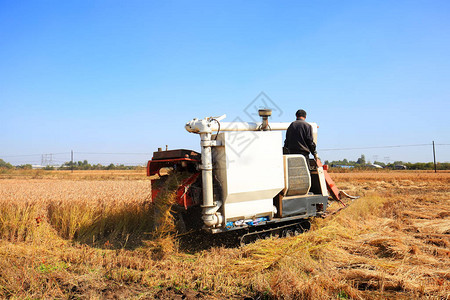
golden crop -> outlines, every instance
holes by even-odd
[[[110,237],[113,230],[116,237],[134,230],[138,230],[149,223],[145,221],[151,219],[144,214],[148,209],[150,190],[150,181],[87,181],[53,180],[47,179],[39,180],[5,179],[1,181],[0,200],[0,213],[2,217],[0,224],[0,236],[13,241],[21,241],[32,240],[38,225],[49,223],[63,238],[85,240],[102,239],[107,233]]]
[[[155,298],[195,297],[202,298],[242,298],[246,297],[302,299],[450,298],[450,262],[450,173],[399,172],[355,172],[331,174],[338,186],[352,194],[364,196],[328,219],[315,219],[311,231],[295,237],[262,240],[240,248],[214,247],[196,251],[176,249],[176,240],[164,233],[170,231],[170,214],[160,213],[171,203],[162,201],[156,214],[149,202],[150,182],[142,173],[128,178],[126,172],[117,175],[106,173],[61,176],[51,172],[20,179],[0,179],[0,298]],[[155,234],[155,217],[167,221]],[[172,189],[168,188],[162,195],[169,200]],[[335,210],[341,204],[333,203],[329,210]]]

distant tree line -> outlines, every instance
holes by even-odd
[[[331,162],[326,159],[324,163],[330,166],[351,166],[355,167],[359,166],[363,166],[367,165],[366,160],[364,155],[360,155],[362,156],[355,161],[350,161],[346,159],[341,160],[337,161],[331,161]]]
[[[89,164],[87,160],[82,161],[74,162],[65,162],[62,166],[58,167],[52,166],[47,166],[43,168],[46,170],[53,170],[57,169],[62,170],[72,170],[70,169],[79,170],[129,170],[138,168],[138,166],[126,166],[122,164],[116,164],[116,165],[112,163],[106,166],[99,164]],[[32,164],[26,164],[15,166],[11,164],[6,162],[2,159],[0,159],[0,169],[22,169],[26,170],[28,169],[32,169]]]
[[[410,170],[434,170],[434,162],[422,163],[414,163],[399,161],[395,161],[392,163],[386,163],[375,161],[373,163],[367,162],[364,155],[360,155],[362,156],[355,161],[350,161],[346,159],[335,161],[331,161],[325,160],[325,164],[329,165],[331,167],[340,167],[344,168],[348,167],[361,168],[373,167],[375,165],[383,167],[381,168],[398,169],[404,167]],[[436,163],[436,170],[450,170],[450,163]]]
[[[373,163],[367,162],[364,155],[363,155],[355,161],[350,161],[346,159],[335,161],[330,161],[326,160],[323,162],[331,167],[340,167],[344,168],[348,167],[359,168],[364,168],[373,167],[374,164],[384,168],[397,169],[401,166],[403,166],[410,170],[433,170],[435,165],[431,162],[425,163],[414,163],[398,161],[391,163],[386,163],[375,161]],[[71,163],[73,162],[65,162],[61,167],[47,166],[43,168],[46,170],[56,170],[54,169],[66,170],[129,170],[138,168],[138,166],[126,166],[122,164],[114,164],[112,163],[106,166],[99,164],[91,164],[86,160]],[[14,166],[0,158],[0,169],[32,169],[32,164],[26,164]],[[450,170],[450,163],[437,163],[436,168],[439,170]]]
[[[126,166],[122,164],[116,164],[116,165],[112,163],[106,166],[99,164],[89,164],[87,160],[83,160],[85,161],[72,162],[66,162],[60,167],[57,169],[68,170],[72,170],[70,169],[79,170],[128,170],[135,169],[138,167],[136,166]]]
[[[433,162],[423,163],[414,163],[398,161],[393,162],[395,163],[391,163],[385,164],[381,162],[375,162],[373,163],[379,165],[385,168],[395,169],[399,166],[405,166],[407,169],[412,170],[434,170],[434,164]],[[440,162],[436,163],[436,169],[439,170],[450,170],[450,163],[438,163]]]

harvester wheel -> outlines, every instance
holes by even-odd
[[[186,232],[186,225],[183,217],[183,213],[181,212],[173,212],[175,227],[177,234],[182,234]]]
[[[290,237],[294,235],[292,230],[288,229],[287,229],[283,231],[282,236],[285,237]]]

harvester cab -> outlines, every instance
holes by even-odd
[[[330,197],[340,201],[342,195],[327,172],[327,166],[323,166],[319,159],[308,162],[303,155],[291,154],[283,154],[282,145],[282,131],[287,129],[291,123],[269,123],[270,109],[259,110],[263,122],[221,122],[227,116],[193,119],[185,124],[186,131],[200,135],[201,153],[183,149],[154,152],[152,160],[148,162],[147,175],[157,175],[164,179],[166,174],[184,174],[176,190],[175,211],[179,214],[178,218],[183,224],[179,228],[189,231],[201,228],[214,234],[232,231],[239,232],[245,242],[261,235],[274,234],[286,234],[286,232],[299,232],[309,227],[308,218],[324,214]],[[162,188],[161,179],[153,179],[152,184],[152,196],[154,200]],[[309,123],[312,127],[314,140],[317,144],[317,123]]]

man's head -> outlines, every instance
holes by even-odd
[[[299,119],[306,119],[306,115],[307,115],[306,111],[302,109],[299,109],[296,113],[296,118]]]

